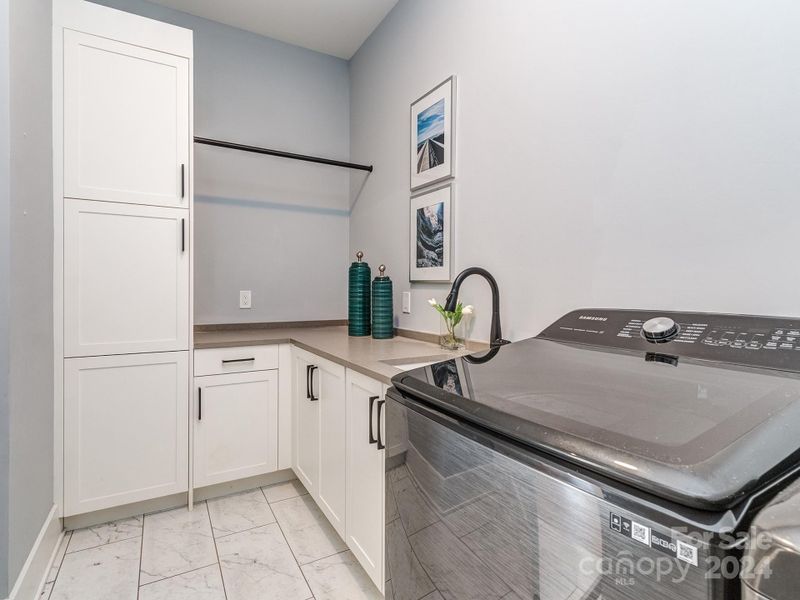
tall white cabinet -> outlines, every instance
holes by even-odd
[[[187,180],[190,149],[188,144],[190,128],[189,109],[189,57],[178,56],[162,51],[76,31],[66,30],[64,36],[64,196],[86,199],[188,208]]]
[[[56,276],[56,326],[63,325],[60,346],[63,363],[62,400],[64,517],[189,491],[189,384],[191,376],[192,280],[192,139],[191,98],[192,32],[82,1],[61,15],[54,35],[54,64],[63,66],[54,76],[56,145],[56,226],[61,234],[54,257],[63,270]]]

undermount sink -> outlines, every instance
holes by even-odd
[[[442,354],[443,355],[438,355],[419,357],[414,357],[395,359],[391,359],[380,361],[383,363],[393,367],[401,371],[406,371],[430,365],[439,362],[447,360],[452,358],[452,355]]]

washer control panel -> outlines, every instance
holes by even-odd
[[[587,343],[668,355],[676,357],[683,356],[749,365],[795,370],[800,371],[800,318],[764,317],[760,316],[605,309],[583,309],[567,314],[542,332],[539,337],[557,340]]]

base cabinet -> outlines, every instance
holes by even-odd
[[[385,386],[379,382],[349,369],[346,376],[347,389],[347,479],[346,542],[364,569],[379,589],[383,590],[384,548],[384,498],[385,488],[384,465],[384,431],[381,426],[384,421]]]
[[[319,451],[320,412],[319,403],[316,397],[312,397],[311,386],[312,367],[314,367],[314,355],[293,347],[292,352],[294,437],[293,463],[294,471],[298,478],[312,496],[316,498],[318,493],[320,456]]]
[[[68,359],[64,360],[64,429],[65,517],[188,491],[188,351]]]
[[[295,472],[341,537],[345,537],[346,503],[346,441],[345,370],[342,366],[299,349],[294,349],[293,359],[295,414]]]
[[[345,537],[346,531],[346,425],[345,386],[345,368],[329,361],[317,361],[318,367],[314,372],[312,378],[312,386],[319,386],[315,389],[320,411],[320,465],[318,495],[318,503],[322,511],[328,518],[340,536]]]
[[[201,487],[268,473],[277,470],[278,430],[278,370],[250,372],[196,377],[193,412],[194,434],[194,487]]]

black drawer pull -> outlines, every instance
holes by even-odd
[[[373,409],[375,401],[378,400],[379,396],[370,396],[369,399],[369,443],[372,444],[377,443],[378,440],[374,437],[373,430]]]
[[[377,450],[384,450],[385,446],[382,439],[381,430],[381,416],[383,407],[385,404],[385,400],[378,401],[377,410],[377,425],[378,429],[377,434]]]
[[[222,360],[222,364],[242,363],[247,362],[253,362],[256,360],[254,356],[250,358],[230,359],[224,359]]]
[[[313,386],[314,381],[313,376],[314,372],[318,367],[314,365],[307,365],[307,398],[311,401],[318,401],[319,397],[314,397]]]

